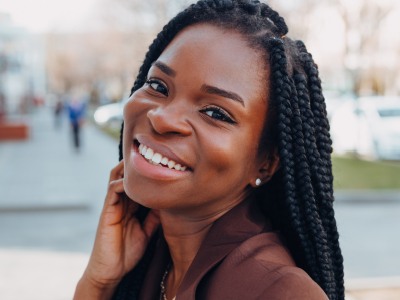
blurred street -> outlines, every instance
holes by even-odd
[[[69,124],[65,118],[60,128],[55,127],[52,112],[46,108],[37,110],[26,119],[30,127],[30,138],[24,142],[0,142],[0,300],[58,300],[71,299],[75,285],[85,267],[93,243],[98,217],[106,190],[109,171],[118,161],[118,146],[116,141],[105,135],[87,121],[83,129],[83,147],[79,153],[72,146]],[[400,281],[400,239],[396,230],[400,225],[400,197],[398,192],[386,192],[346,193],[338,191],[337,195],[336,210],[338,224],[345,261],[346,280],[353,292],[348,299],[399,299]],[[366,287],[380,291],[379,296],[366,296]],[[387,289],[391,296],[383,296],[382,289]]]
[[[64,300],[72,298],[75,286],[86,266],[94,239],[99,216],[106,192],[109,172],[118,163],[118,142],[105,134],[89,121],[81,128],[81,118],[86,112],[93,116],[94,123],[108,128],[111,133],[120,126],[123,106],[150,44],[166,23],[194,0],[129,0],[81,0],[55,1],[1,0],[0,9],[0,300]],[[264,0],[285,19],[289,38],[302,40],[317,63],[324,92],[334,152],[333,163],[336,217],[344,259],[346,300],[400,300],[400,294],[400,197],[400,36],[395,29],[400,27],[400,0],[333,1],[300,0],[296,1]],[[52,106],[61,113],[69,106],[69,115],[64,115],[59,127]],[[75,120],[75,149],[69,119]],[[29,126],[29,138],[25,140],[27,132],[23,122]],[[269,19],[271,24],[278,21]]]
[[[117,142],[99,131],[88,122],[84,126],[82,132],[82,147],[79,153],[72,147],[72,138],[67,118],[64,119],[59,129],[55,127],[52,111],[44,108],[34,112],[26,120],[30,126],[30,138],[26,141],[0,143],[0,300],[29,300],[40,299],[44,300],[71,299],[75,285],[85,267],[92,245],[99,214],[103,202],[110,170],[118,161],[118,147]]]

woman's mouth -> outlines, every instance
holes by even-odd
[[[145,145],[141,144],[138,147],[138,153],[142,155],[148,162],[161,167],[166,167],[170,169],[174,169],[180,171],[185,171],[187,168],[187,166],[182,165],[164,156],[159,153],[156,152],[151,148]]]

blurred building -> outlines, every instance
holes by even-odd
[[[28,112],[32,105],[36,105],[42,102],[44,98],[46,90],[45,51],[43,40],[40,35],[31,34],[26,30],[15,25],[8,14],[0,13],[0,98],[2,99],[0,109],[7,114],[19,114]]]

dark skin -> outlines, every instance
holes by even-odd
[[[279,161],[276,157],[260,151],[259,143],[268,109],[266,84],[268,76],[262,55],[258,50],[252,49],[239,33],[223,30],[211,25],[201,24],[186,28],[178,34],[153,65],[148,74],[146,84],[132,95],[124,110],[124,123],[123,150],[125,158],[112,173],[110,186],[101,218],[94,249],[88,267],[77,288],[75,299],[108,299],[120,280],[142,257],[149,239],[160,222],[172,257],[172,267],[166,282],[167,298],[171,299],[175,296],[186,273],[211,225],[229,210],[247,198],[258,177],[265,183],[276,170]],[[149,147],[157,153],[179,165],[176,170],[160,164],[150,163],[146,154],[142,154],[139,145]],[[131,217],[139,204],[152,209],[143,225]],[[125,193],[132,200],[122,199]]]

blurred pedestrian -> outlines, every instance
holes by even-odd
[[[286,37],[288,29],[282,17],[268,5],[255,0],[200,0],[179,14],[166,25],[150,47],[132,89],[132,94],[124,109],[124,120],[120,143],[120,162],[112,171],[91,257],[76,290],[75,299],[222,300],[228,299],[331,300],[344,300],[343,264],[334,214],[330,139],[328,122],[317,67],[303,42]]]
[[[55,121],[54,119],[56,129],[60,128],[61,126],[62,118],[64,109],[64,105],[61,99],[57,99],[54,109],[54,115]]]
[[[67,107],[69,119],[72,131],[74,149],[79,150],[81,146],[81,129],[84,123],[85,119],[86,105],[83,100],[79,97],[74,95],[74,97],[73,95],[68,103]]]

